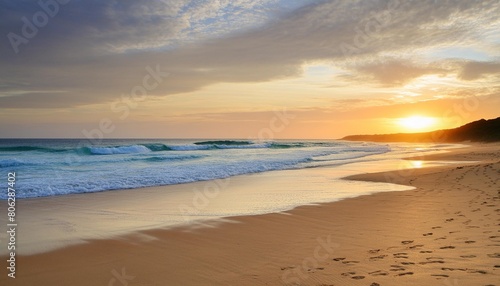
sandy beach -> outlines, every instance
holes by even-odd
[[[355,175],[348,179],[411,185],[417,189],[407,191],[378,193],[325,204],[299,207],[283,213],[237,217],[215,221],[200,228],[153,229],[110,239],[91,240],[86,243],[35,255],[18,256],[16,279],[7,278],[7,269],[2,266],[1,285],[245,285],[420,285],[452,286],[465,285],[500,285],[500,195],[499,191],[500,165],[500,144],[477,144],[452,152],[415,158],[419,160],[438,160],[465,161],[458,165]]]
[[[500,286],[500,1],[298,0],[221,1],[217,0],[134,1],[0,0],[0,63],[0,286],[231,286],[290,285],[335,286]]]

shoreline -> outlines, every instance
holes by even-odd
[[[347,198],[384,191],[402,191],[412,188],[407,186],[382,183],[350,182],[340,179],[348,175],[399,168],[406,169],[416,167],[412,161],[402,160],[400,154],[386,153],[359,158],[354,162],[328,165],[310,168],[279,170],[234,176],[223,179],[208,180],[182,184],[80,194],[72,194],[50,197],[20,199],[18,203],[19,210],[17,219],[23,222],[23,227],[27,231],[22,233],[18,242],[19,254],[28,255],[51,251],[71,245],[80,244],[92,239],[109,239],[149,229],[168,229],[180,227],[202,227],[210,220],[222,220],[240,216],[258,215],[288,211],[300,206],[338,201]],[[5,254],[6,249],[1,248],[0,256]],[[0,240],[6,238],[4,234],[0,233]],[[0,217],[0,223],[4,224],[4,217]],[[433,162],[424,164],[442,164]]]
[[[459,197],[442,196],[452,187],[446,185],[433,190],[426,190],[432,183],[431,177],[441,175],[450,179],[454,173],[471,184],[487,184],[487,180],[480,182],[470,175],[484,170],[489,178],[494,178],[491,173],[498,169],[500,158],[498,144],[482,146],[473,146],[464,150],[435,155],[441,158],[476,158],[483,163],[416,169],[399,179],[418,189],[401,192],[385,192],[317,205],[301,206],[282,213],[224,218],[225,223],[213,222],[212,228],[191,229],[181,227],[169,230],[153,229],[114,239],[92,240],[84,244],[35,255],[19,257],[19,277],[5,285],[21,285],[35,281],[55,285],[88,285],[89,278],[93,285],[105,285],[119,273],[124,271],[135,278],[128,285],[229,285],[236,283],[240,285],[284,285],[298,283],[305,285],[367,285],[374,282],[383,285],[420,285],[424,282],[430,285],[445,285],[457,278],[464,285],[471,285],[466,281],[498,281],[498,263],[490,265],[500,251],[496,239],[497,223],[477,228],[489,232],[484,239],[476,228],[469,228],[479,221],[497,218],[496,207],[483,207],[483,211],[465,210],[475,196],[495,198],[494,190],[475,190],[465,186]],[[386,182],[389,172],[354,175],[348,179]],[[459,232],[470,237],[460,243],[468,248],[455,251]],[[437,237],[449,225],[453,225],[456,229]],[[460,222],[462,216],[470,217],[470,223]],[[483,154],[471,154],[474,148],[481,149]],[[447,212],[440,210],[447,201],[457,204],[445,205]],[[481,218],[473,216],[486,211]],[[68,267],[72,261],[77,267]],[[434,251],[427,255],[421,251]],[[498,182],[490,181],[492,187]],[[450,209],[462,207],[454,212]],[[92,273],[91,277],[84,273]]]

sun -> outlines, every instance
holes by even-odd
[[[413,116],[402,118],[397,119],[397,123],[401,126],[405,127],[406,129],[415,130],[420,130],[429,128],[433,127],[436,123],[436,119],[432,117],[421,116],[415,115],[417,116]]]

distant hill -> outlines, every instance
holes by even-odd
[[[408,133],[390,134],[368,135],[353,135],[342,138],[342,140],[357,141],[391,142],[461,142],[465,141],[478,142],[491,142],[500,141],[500,116],[499,118],[487,120],[483,119],[469,123],[457,128],[440,130],[422,133]]]

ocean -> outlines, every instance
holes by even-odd
[[[367,156],[389,152],[391,148],[386,144],[334,141],[283,140],[267,142],[257,142],[246,140],[182,140],[134,139],[113,139],[94,141],[75,139],[0,139],[0,173],[16,172],[17,198],[30,198],[106,191],[176,184],[225,178],[238,175],[288,169],[298,169],[330,165],[349,164]],[[0,199],[7,199],[7,194],[3,192]]]
[[[461,145],[392,143],[384,144],[327,140],[280,140],[265,142],[246,140],[211,140],[115,139],[94,141],[70,139],[0,139],[0,173],[4,178],[4,185],[8,186],[8,174],[15,171],[16,220],[22,233],[17,239],[20,254],[31,254],[43,252],[95,239],[101,239],[143,230],[184,226],[191,227],[204,226],[223,221],[230,221],[232,217],[284,212],[300,206],[332,202],[344,199],[381,192],[410,190],[414,187],[394,184],[397,180],[377,183],[341,179],[346,176],[363,173],[398,170],[397,175],[406,176],[413,168],[454,163],[450,162],[429,162],[400,159],[458,147]],[[0,224],[7,225],[9,216],[0,215]],[[5,186],[0,198],[6,200],[8,193]],[[0,234],[1,241],[7,240],[7,232]],[[6,254],[7,248],[0,248],[0,255]]]

